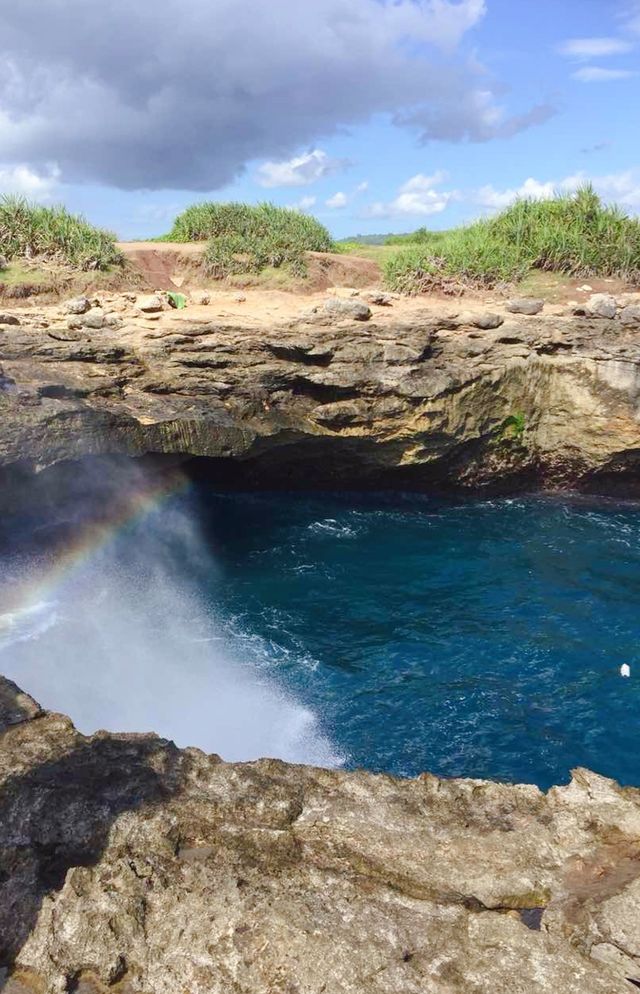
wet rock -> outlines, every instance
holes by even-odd
[[[371,317],[371,310],[368,305],[358,300],[350,299],[346,299],[334,297],[329,299],[323,303],[322,308],[324,313],[336,319],[348,319],[358,321],[368,321]]]
[[[515,298],[507,302],[506,309],[511,313],[527,315],[535,315],[541,312],[544,307],[544,300],[533,298]]]

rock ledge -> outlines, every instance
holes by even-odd
[[[350,992],[354,994],[630,994],[640,977],[640,793],[584,770],[575,771],[570,785],[542,794],[537,788],[476,781],[443,781],[428,774],[413,780],[292,766],[272,760],[234,765],[149,735],[80,735],[67,717],[44,712],[14,685],[0,678],[0,950],[7,992],[159,994],[307,994]]]

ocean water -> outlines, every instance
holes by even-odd
[[[67,711],[84,731],[151,729],[235,760],[264,755],[413,776],[425,770],[446,776],[470,776],[549,785],[567,782],[571,767],[583,765],[628,784],[640,784],[640,506],[597,499],[545,497],[451,501],[413,495],[221,494],[194,486],[111,538],[100,550],[48,587],[41,582],[51,564],[21,558],[18,548],[2,550],[6,590],[30,572],[41,585],[36,603],[0,617],[0,669],[50,706]],[[619,674],[624,662],[632,667],[629,680]]]

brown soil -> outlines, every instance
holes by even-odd
[[[202,286],[206,281],[200,264],[206,248],[206,243],[188,243],[122,242],[118,246],[133,268],[141,274],[150,288],[166,290],[192,286]],[[339,286],[361,288],[378,284],[381,278],[380,268],[375,261],[337,253],[319,253],[311,252],[307,254],[309,273],[304,280],[292,281],[292,289],[299,293],[309,294]],[[269,289],[269,278],[254,277],[226,281],[227,285],[246,287],[259,286]],[[282,283],[276,274],[273,281],[277,285]]]

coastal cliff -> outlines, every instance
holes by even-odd
[[[274,760],[234,765],[149,735],[80,735],[67,717],[46,712],[8,680],[0,680],[0,950],[6,992],[188,994],[305,994],[334,991],[374,994],[476,992],[484,994],[585,994],[624,994],[640,979],[639,914],[640,874],[640,793],[584,770],[575,771],[570,785],[541,793],[537,788],[467,780],[443,781],[427,773],[413,781],[288,765]]]
[[[233,309],[202,307],[152,314],[137,310],[134,295],[113,295],[85,314],[69,318],[62,308],[25,309],[0,316],[0,465],[12,475],[16,469],[40,469],[68,460],[97,455],[159,455],[208,460],[207,469],[222,483],[276,486],[382,486],[478,488],[571,487],[604,490],[635,486],[640,449],[640,344],[637,325],[615,318],[497,314],[411,301],[394,307],[378,306],[368,322],[351,318],[361,303],[341,300],[337,309],[307,308],[292,316],[276,308],[260,321]]]

